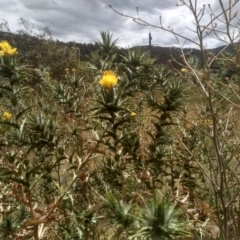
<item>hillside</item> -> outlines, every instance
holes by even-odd
[[[67,42],[67,43],[56,40],[40,38],[26,34],[22,33],[18,34],[7,32],[0,32],[0,41],[5,40],[9,41],[12,45],[17,47],[22,55],[28,55],[28,52],[34,49],[41,50],[41,46],[43,42],[51,41],[55,43],[57,48],[64,48],[64,47],[68,48],[75,47],[79,49],[80,56],[79,56],[82,61],[86,61],[88,56],[93,52],[97,50],[98,46],[92,43],[85,43]],[[177,64],[170,60],[173,58],[180,62],[181,62],[181,53],[179,48],[152,46],[150,51],[148,46],[142,46],[143,49],[150,52],[152,57],[156,59],[156,64],[161,64],[169,66],[173,66],[178,68]],[[200,53],[198,49],[185,48],[184,51],[185,54],[190,54],[193,56],[200,57]],[[214,49],[207,50],[216,54],[224,48],[224,46],[219,47]],[[225,51],[233,52],[233,47],[229,46]],[[119,48],[119,51],[123,52],[127,49],[123,48]]]

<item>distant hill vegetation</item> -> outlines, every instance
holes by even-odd
[[[5,40],[9,41],[11,45],[12,45],[18,48],[19,53],[24,56],[29,56],[34,50],[39,52],[41,51],[45,52],[44,46],[48,43],[54,44],[54,49],[66,49],[66,55],[67,53],[67,49],[73,48],[73,47],[77,49],[77,53],[78,57],[81,61],[87,61],[89,55],[93,52],[98,50],[97,44],[89,43],[63,42],[49,38],[50,39],[46,39],[34,36],[24,33],[18,33],[4,32],[0,31],[0,41]],[[155,64],[162,64],[171,67],[179,68],[180,66],[171,60],[174,59],[179,62],[183,62],[181,55],[182,55],[179,48],[169,47],[152,46],[150,50],[148,46],[141,46],[139,47],[145,50],[145,51],[149,51],[152,57],[156,59]],[[200,51],[196,49],[188,48],[182,49],[187,57],[187,54],[200,58]],[[226,46],[221,46],[216,48],[207,50],[215,54],[222,50]],[[226,47],[226,51],[233,53],[233,46]],[[123,52],[127,49],[123,48],[119,48],[119,51]]]

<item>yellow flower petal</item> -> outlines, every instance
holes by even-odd
[[[3,51],[3,55],[7,56],[11,56],[17,54],[17,48],[12,48],[10,44],[6,41],[2,41],[1,43],[0,41],[0,48],[2,53]]]
[[[114,72],[112,71],[104,71],[102,77],[99,82],[104,88],[108,89],[112,89],[116,84],[118,80],[118,79]]]
[[[10,120],[12,118],[12,114],[8,112],[4,112],[2,116],[2,119],[5,120]]]
[[[181,72],[185,73],[189,71],[187,70],[189,69],[183,68],[182,67]]]

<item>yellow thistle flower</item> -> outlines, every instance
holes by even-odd
[[[134,117],[135,116],[138,114],[134,112],[131,112],[130,116]]]
[[[12,114],[8,112],[4,112],[2,116],[2,119],[5,120],[10,120],[12,118]]]
[[[0,45],[1,53],[2,51],[4,55],[7,56],[11,56],[17,54],[17,48],[12,48],[10,44],[6,41],[2,41],[1,43],[0,41]]]
[[[207,118],[203,120],[204,125],[208,126],[212,126],[213,122],[212,119],[207,119]]]
[[[187,70],[189,69],[183,68],[182,67],[181,72],[185,73],[189,71]]]
[[[112,89],[116,84],[118,80],[118,79],[114,72],[112,71],[104,71],[102,77],[99,82],[104,88],[108,89]]]

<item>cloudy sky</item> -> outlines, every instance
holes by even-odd
[[[159,27],[159,16],[161,16],[163,25],[171,28],[175,31],[188,37],[193,40],[197,40],[196,35],[187,28],[195,29],[192,23],[193,18],[189,10],[185,7],[177,7],[176,4],[180,4],[180,0],[8,0],[7,5],[5,0],[0,0],[0,19],[8,21],[10,29],[13,32],[19,29],[18,19],[22,18],[32,23],[38,29],[48,25],[52,31],[53,38],[64,42],[71,41],[90,43],[100,38],[100,31],[110,31],[113,35],[114,39],[118,38],[118,45],[122,47],[129,47],[139,45],[148,45],[148,37],[150,31],[152,36],[152,45],[165,46],[178,46],[176,38],[170,33],[168,33],[158,28],[148,27],[141,26],[135,23],[129,18],[122,17],[109,8],[108,4],[112,4],[115,9],[122,13],[137,17],[136,6],[138,7],[141,18]],[[212,8],[216,14],[220,12],[219,0],[191,0],[196,1],[199,9],[206,3],[206,9],[202,24],[206,24],[209,18],[210,12],[207,6],[210,2]],[[213,48],[224,44],[212,38],[205,38],[205,46],[208,48]],[[219,21],[217,27],[222,31],[225,27]],[[190,42],[186,42],[184,47],[195,47]],[[238,2],[234,9],[240,9],[240,2]],[[225,4],[232,0],[222,0]],[[189,0],[184,1],[189,2]]]

